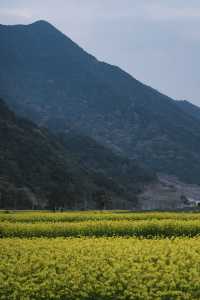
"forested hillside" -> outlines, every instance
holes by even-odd
[[[70,134],[70,137],[58,137],[48,132],[48,130],[37,126],[31,122],[22,118],[17,117],[13,112],[9,110],[5,103],[1,99],[0,107],[0,208],[30,209],[33,208],[48,208],[53,209],[58,208],[85,209],[97,208],[95,209],[112,208],[132,208],[137,206],[137,194],[143,189],[143,185],[156,180],[155,174],[148,171],[134,163],[124,158],[114,155],[111,151],[106,149],[90,139]],[[86,157],[86,153],[92,153],[94,155]],[[118,172],[121,168],[122,172]]]
[[[177,105],[176,101],[141,83],[119,68],[99,61],[87,53],[67,37],[50,24],[44,21],[39,21],[29,25],[0,26],[0,93],[18,113],[52,129],[60,131],[70,128],[80,131],[109,147],[115,151],[138,161],[157,172],[175,175],[180,179],[187,182],[200,184],[200,121],[191,113]]]

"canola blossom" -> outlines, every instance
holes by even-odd
[[[0,300],[51,300],[55,299],[62,300],[193,300],[200,300],[200,213],[196,212],[185,213],[171,212],[155,212],[99,211],[53,213],[41,212],[0,212]]]
[[[171,299],[184,300],[188,299],[195,300],[200,299],[200,238],[149,239],[125,238],[70,238],[64,239],[60,238],[54,239],[23,239],[14,238],[0,240],[0,299],[11,300],[47,299],[72,300],[139,300],[167,300]]]
[[[153,237],[163,237],[186,236],[192,237],[200,235],[200,221],[196,220],[187,221],[179,220],[155,220],[123,221],[110,221],[104,220],[102,221],[67,222],[39,222],[35,223],[9,222],[0,222],[0,237],[22,237],[20,238],[43,237],[55,238],[58,237],[77,237],[82,236],[103,237],[122,236],[131,237],[131,236],[152,238]]]
[[[152,220],[181,220],[185,221],[198,220],[200,221],[200,214],[197,210],[197,212],[142,212],[120,211],[69,211],[61,213],[59,212],[54,213],[46,211],[35,211],[9,212],[0,211],[0,222],[6,221],[11,222],[21,222],[25,223],[44,222],[71,222],[94,221],[123,221]]]

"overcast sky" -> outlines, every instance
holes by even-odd
[[[176,99],[186,99],[196,104],[200,105],[200,26],[200,0],[42,0],[0,0],[0,23],[5,24],[27,24],[42,19],[49,21],[86,50],[97,57],[99,59],[119,66],[141,81]]]

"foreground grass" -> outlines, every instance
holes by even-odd
[[[13,300],[45,299],[76,300],[136,300],[165,300],[169,299],[194,300],[200,299],[200,238],[183,238],[156,240],[149,240],[133,238],[104,238],[36,239],[31,240],[14,238],[14,239],[0,239],[0,299]]]
[[[94,221],[72,222],[54,222],[22,223],[18,222],[14,223],[5,221],[0,223],[0,237],[18,237],[22,238],[41,237],[47,237],[51,238],[62,237],[73,237],[86,236],[99,237],[126,236],[146,237],[150,238],[155,237],[168,237],[187,236],[191,237],[200,235],[200,221],[198,220],[185,221],[181,220],[169,220],[153,220],[131,221]]]

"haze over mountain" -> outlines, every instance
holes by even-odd
[[[138,193],[143,191],[144,186],[157,181],[155,174],[139,166],[134,162],[114,154],[109,150],[98,144],[90,138],[74,133],[57,137],[50,133],[45,128],[40,128],[28,120],[16,117],[14,113],[10,111],[4,102],[0,99],[0,207],[9,209],[52,208],[59,207],[76,209],[131,208],[138,206],[137,197]]]
[[[50,24],[44,21],[39,21],[30,25],[0,26],[0,95],[9,100],[9,104],[20,114],[30,118],[40,124],[59,131],[67,129],[74,128],[110,147],[117,152],[137,160],[155,171],[174,175],[189,183],[200,183],[200,121],[187,110],[181,107],[172,99],[141,83],[119,68],[99,61],[87,53]]]

